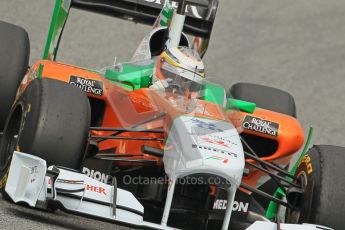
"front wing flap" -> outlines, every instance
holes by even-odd
[[[80,172],[57,166],[46,167],[46,161],[38,157],[19,152],[14,152],[5,189],[6,192],[15,203],[23,202],[32,207],[48,209],[52,206],[58,207],[62,210],[70,213],[100,220],[138,227],[157,229],[171,229],[168,227],[143,221],[144,208],[132,193],[116,187],[116,183],[110,185],[100,182],[85,175]]]
[[[12,158],[5,190],[6,192],[15,203],[23,202],[32,207],[44,209],[56,208],[57,207],[66,212],[113,223],[142,228],[159,229],[174,229],[166,226],[148,222],[143,220],[144,208],[132,193],[116,187],[116,180],[114,179],[112,185],[105,184],[89,177],[77,171],[57,166],[51,166],[47,168],[45,160],[35,156],[15,151]],[[321,229],[330,230],[332,229],[320,226],[305,224],[300,225],[288,224],[280,224],[281,229],[292,230],[314,230]],[[249,230],[273,230],[277,229],[277,223],[257,221],[247,228]]]

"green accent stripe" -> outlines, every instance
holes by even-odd
[[[312,127],[310,127],[307,140],[302,152],[299,158],[293,167],[290,172],[290,175],[294,175],[297,169],[297,168],[306,154],[309,148],[309,146],[311,141],[312,135],[313,137],[314,128]]]
[[[310,127],[307,140],[300,156],[299,159],[298,159],[290,172],[290,175],[294,175],[299,165],[303,158],[306,154],[308,149],[309,149],[310,142],[312,138],[314,129],[313,127]],[[273,219],[277,216],[279,209],[279,205],[273,201],[272,200],[269,204],[268,208],[267,208],[265,216],[269,219]],[[287,195],[279,188],[278,188],[274,194],[273,196],[279,199],[281,199]],[[285,178],[291,181],[291,177],[287,177]]]
[[[256,105],[255,103],[245,101],[231,98],[228,98],[226,107],[225,108],[226,110],[233,109],[238,109],[245,112],[249,113],[253,113],[255,111]]]
[[[42,76],[44,65],[42,64],[40,64],[38,70],[37,77],[39,78],[43,77]]]
[[[51,21],[50,28],[48,34],[44,52],[43,57],[43,59],[48,60],[54,60],[57,51],[57,47],[58,39],[61,33],[63,27],[67,19],[68,15],[69,8],[71,3],[71,0],[56,0],[52,18]],[[65,8],[68,7],[68,9]]]
[[[217,104],[223,107],[224,105],[225,93],[225,89],[221,86],[220,85],[208,82],[205,82],[203,86],[203,95],[201,99],[204,100]]]
[[[160,16],[160,25],[163,26],[167,26],[171,20],[173,15],[174,10],[173,9],[170,5],[168,5],[162,9]]]

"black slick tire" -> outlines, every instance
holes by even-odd
[[[32,81],[12,107],[10,114],[7,119],[3,135],[0,146],[0,188],[2,192],[6,184],[8,170],[12,154],[14,150],[34,155],[46,160],[48,166],[53,165],[61,166],[77,170],[81,168],[85,155],[88,139],[90,120],[90,106],[86,94],[78,88],[56,80],[39,78]]]
[[[30,50],[29,38],[27,32],[20,27],[1,21],[0,22],[0,99],[1,103],[0,110],[0,132],[3,130],[5,123],[6,118],[8,114],[15,99],[18,87],[24,76],[27,70],[28,66]]]

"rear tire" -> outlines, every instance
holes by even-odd
[[[0,99],[1,103],[0,110],[0,132],[3,130],[5,123],[7,117],[11,109],[11,107],[15,99],[18,87],[24,76],[27,70],[28,66],[30,50],[29,38],[27,32],[20,27],[4,22],[0,21],[0,90]]]
[[[233,85],[229,91],[231,97],[237,99],[255,103],[258,107],[269,110],[289,115],[296,118],[296,107],[294,99],[292,95],[282,90],[266,86],[249,83],[238,83]]]
[[[286,220],[289,223],[310,223],[322,225],[336,229],[343,229],[345,225],[345,203],[343,202],[345,194],[344,178],[345,178],[344,168],[345,162],[345,148],[334,146],[320,145],[322,146],[315,146],[310,149],[296,170],[295,176],[303,176],[306,185],[304,194],[303,194],[299,203],[299,211],[294,211],[288,210]]]
[[[85,155],[85,151],[87,146],[90,120],[90,108],[87,96],[83,91],[75,87],[56,80],[44,79],[39,78],[31,82],[23,93],[13,106],[6,123],[0,147],[0,188],[3,192],[6,183],[9,166],[14,149],[15,150],[34,155],[46,160],[48,166],[53,165],[62,166],[78,170],[81,168]]]

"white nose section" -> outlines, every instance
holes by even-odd
[[[243,149],[238,132],[230,122],[214,120],[196,117],[186,116],[179,116],[174,120],[166,142],[167,149],[165,150],[163,160],[166,173],[172,178],[179,178],[188,175],[202,173],[219,176],[230,182],[237,187],[241,184],[242,177],[245,163]]]
[[[161,224],[166,227],[170,211],[175,186],[177,179],[190,175],[202,174],[209,175],[214,178],[220,178],[228,183],[220,183],[215,185],[225,188],[228,193],[227,200],[228,204],[223,222],[222,229],[227,230],[230,220],[235,194],[241,182],[245,163],[243,149],[238,132],[230,122],[187,116],[179,116],[173,122],[166,144],[167,148],[164,152],[163,162],[164,162],[165,171],[169,177],[169,187],[162,220]],[[203,181],[209,184],[216,184],[209,181]]]

